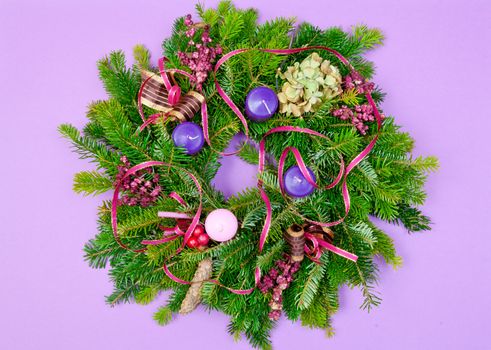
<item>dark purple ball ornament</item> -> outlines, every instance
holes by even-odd
[[[176,126],[172,134],[172,138],[174,143],[176,147],[181,147],[186,149],[186,154],[192,155],[195,154],[201,150],[204,144],[204,135],[201,126],[191,122],[184,122]]]
[[[315,187],[311,184],[306,179],[301,172],[300,168],[296,165],[289,168],[285,173],[283,179],[286,193],[291,197],[300,198],[310,195],[314,191]],[[316,182],[316,178],[313,172],[310,168],[307,168],[308,171],[315,183]]]
[[[264,121],[270,118],[275,113],[278,108],[279,103],[278,98],[275,92],[271,89],[267,87],[261,86],[253,89],[249,92],[246,98],[245,105],[245,111],[248,118],[254,121],[259,122]]]

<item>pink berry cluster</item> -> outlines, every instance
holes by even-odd
[[[190,39],[188,43],[188,48],[194,48],[195,50],[191,52],[185,52],[179,51],[178,56],[182,64],[190,68],[193,76],[191,80],[196,89],[201,91],[202,85],[208,77],[208,73],[213,69],[213,63],[217,55],[221,55],[222,51],[221,46],[211,47],[207,45],[212,41],[209,35],[209,26],[207,25],[201,26],[193,22],[191,15],[188,14],[185,18],[184,23],[187,28],[185,35]],[[200,39],[201,42],[197,43],[193,39],[199,27],[203,28]]]
[[[374,112],[372,106],[368,104],[364,104],[362,105],[358,105],[351,109],[344,105],[340,108],[334,111],[333,110],[333,115],[343,120],[351,120],[352,123],[363,136],[367,133],[369,127],[364,123],[369,122],[374,122],[375,118]]]
[[[121,197],[121,204],[132,206],[139,205],[143,207],[147,207],[155,202],[162,192],[162,188],[159,184],[159,175],[156,173],[152,173],[150,169],[138,172],[136,175],[133,175],[123,178],[131,166],[126,156],[122,156],[120,160],[123,164],[118,166],[118,173],[116,177],[115,185],[121,181],[121,189],[128,192]],[[144,177],[145,174],[151,174],[151,179],[147,181]]]
[[[258,289],[264,294],[265,294],[272,290],[272,298],[269,304],[271,310],[269,313],[269,319],[277,321],[281,315],[282,305],[282,291],[288,288],[293,279],[293,275],[300,269],[300,262],[293,262],[289,255],[284,254],[283,259],[277,261],[274,268],[273,268],[263,277],[258,285]]]
[[[365,80],[358,72],[354,71],[353,71],[345,77],[344,82],[345,89],[356,89],[357,92],[361,94],[367,93],[371,93],[374,89],[374,83]]]

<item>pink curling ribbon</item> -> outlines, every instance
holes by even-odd
[[[320,263],[320,257],[322,253],[322,247],[336,254],[352,261],[356,262],[358,258],[355,254],[353,254],[333,245],[330,243],[309,233],[305,233],[305,238],[312,243],[312,249],[305,243],[304,250],[305,252],[310,259],[317,263]]]
[[[163,238],[156,240],[143,240],[141,243],[144,245],[157,245],[171,241],[176,239],[180,236],[184,236],[186,231],[182,231],[177,224],[173,228],[159,227],[163,232]],[[192,220],[192,217],[184,213],[176,212],[165,212],[159,211],[158,216],[163,218],[186,219]],[[181,196],[175,192],[170,192],[169,197],[175,200],[184,207],[188,205]]]
[[[241,53],[252,50],[250,49],[238,49],[230,52],[222,56],[217,62],[214,68],[215,84],[218,93],[222,98],[227,105],[231,108],[234,113],[239,119],[244,128],[244,133],[247,139],[249,137],[249,130],[246,118],[244,116],[241,111],[237,106],[221,87],[216,77],[218,71],[222,64],[232,57]],[[211,147],[211,142],[209,137],[208,124],[208,115],[206,106],[206,102],[204,102],[202,110],[202,120],[204,135],[204,137],[208,145]],[[226,152],[219,152],[221,155],[226,156],[234,155],[240,152],[241,148],[237,150],[232,152],[224,153]]]
[[[165,63],[164,65],[165,58],[161,57],[158,61],[158,65],[161,76],[162,77],[167,90],[169,94],[168,99],[169,104],[172,106],[178,103],[181,95],[181,90],[179,86],[177,85],[172,85],[172,84],[166,73],[165,68]]]
[[[207,279],[200,282],[207,282],[215,284],[221,287],[226,289],[234,294],[242,295],[246,295],[250,294],[254,291],[255,287],[253,287],[249,289],[234,289],[226,286],[221,283],[217,280],[213,279]],[[167,276],[173,280],[173,281],[178,283],[181,284],[190,285],[196,282],[192,282],[181,279],[178,277],[172,274],[168,268],[168,266],[164,264],[163,269]]]
[[[272,129],[265,133],[259,144],[259,163],[258,167],[259,177],[257,185],[260,191],[261,197],[265,203],[267,211],[266,220],[261,233],[259,244],[259,250],[262,251],[270,228],[272,214],[272,210],[269,198],[263,188],[263,183],[261,179],[261,176],[264,171],[266,154],[265,147],[265,143],[267,136],[275,133],[286,132],[296,132],[303,133],[327,139],[327,136],[311,129],[292,126],[280,126]],[[278,166],[278,177],[282,193],[284,193],[283,172],[286,157],[290,151],[294,154],[298,165],[302,173],[311,184],[318,188],[319,188],[310,175],[304,162],[298,150],[294,147],[288,147],[282,152]],[[332,183],[326,186],[325,189],[330,189],[336,186],[341,180],[344,170],[344,162],[341,157],[340,164],[340,170],[337,176]]]

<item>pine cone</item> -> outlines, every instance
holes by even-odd
[[[211,276],[212,272],[212,259],[203,259],[198,265],[197,269],[193,278],[191,282],[191,285],[181,305],[179,313],[182,314],[187,314],[193,311],[198,305],[201,301],[201,290],[204,281],[208,280]]]

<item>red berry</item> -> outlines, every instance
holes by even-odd
[[[209,242],[209,236],[205,233],[203,233],[199,235],[197,239],[198,244],[202,246],[207,246]]]
[[[195,228],[193,232],[193,236],[198,237],[202,234],[206,233],[205,232],[205,230],[203,226],[204,225],[198,224]]]
[[[198,240],[194,237],[190,237],[186,244],[189,248],[195,248],[199,246]]]
[[[187,219],[177,219],[177,226],[178,226],[180,230],[185,231],[188,229],[191,223],[191,220]]]

